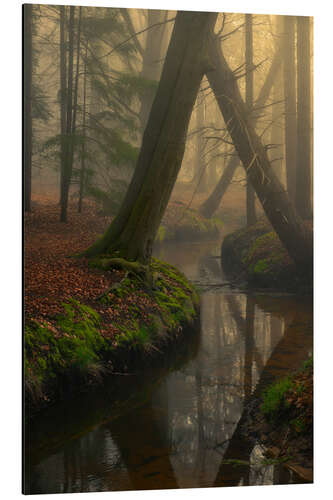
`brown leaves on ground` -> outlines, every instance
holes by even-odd
[[[105,230],[111,221],[111,217],[105,217],[97,215],[94,205],[86,204],[82,213],[78,214],[74,205],[69,206],[68,223],[59,222],[59,204],[44,199],[43,202],[34,202],[32,212],[25,215],[24,282],[25,320],[47,321],[51,327],[57,315],[63,312],[62,303],[72,298],[89,305],[93,303],[93,307],[100,313],[103,319],[102,334],[108,337],[112,337],[116,331],[114,325],[121,317],[123,321],[130,317],[129,308],[134,302],[143,320],[148,316],[148,312],[156,309],[156,305],[151,303],[146,296],[138,296],[134,291],[123,299],[110,295],[112,304],[104,304],[96,301],[112,284],[120,281],[124,275],[124,271],[118,270],[104,271],[89,268],[86,258],[72,258],[73,255],[84,250],[96,240]]]

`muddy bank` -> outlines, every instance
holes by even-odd
[[[260,220],[255,225],[238,230],[226,236],[223,241],[221,251],[222,265],[225,272],[229,277],[247,283],[251,286],[295,292],[311,293],[313,284],[313,271],[311,267],[308,273],[299,272],[294,263],[288,254],[277,235],[270,225],[266,221]]]
[[[112,276],[111,285],[101,294],[84,302],[73,298],[62,303],[62,313],[44,320],[28,319],[25,324],[25,387],[26,413],[33,414],[39,410],[79,392],[88,390],[102,384],[107,378],[109,384],[113,373],[127,373],[134,370],[140,370],[160,361],[166,351],[172,343],[181,338],[187,328],[193,325],[198,317],[199,297],[195,289],[176,268],[153,258],[150,270],[151,275],[149,282],[133,270],[120,269],[116,274],[114,267],[95,270],[96,262],[91,270],[92,273],[99,272]]]

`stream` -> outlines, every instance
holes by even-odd
[[[302,483],[302,479],[283,465],[265,464],[262,444],[251,445],[242,435],[239,424],[245,403],[275,377],[284,375],[290,370],[299,368],[301,363],[312,351],[312,298],[294,295],[240,290],[226,279],[220,265],[220,241],[212,242],[167,244],[154,254],[177,267],[201,289],[200,324],[167,356],[164,364],[141,375],[131,374],[116,377],[116,390],[104,388],[80,396],[69,403],[52,408],[30,423],[26,438],[25,457],[25,492],[30,494],[45,493],[86,492],[202,487]]]

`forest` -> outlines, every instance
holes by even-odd
[[[25,4],[23,8],[23,119],[24,289],[24,434],[23,491],[27,494],[300,483],[313,482],[313,303],[313,18],[304,16],[250,14]]]

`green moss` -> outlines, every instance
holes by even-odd
[[[128,303],[126,317],[122,317],[113,326],[117,332],[112,339],[103,338],[101,318],[94,309],[73,299],[63,304],[64,313],[58,317],[55,324],[46,321],[42,323],[31,321],[25,327],[25,377],[27,389],[33,399],[43,398],[53,380],[57,385],[57,380],[63,376],[69,378],[76,375],[82,379],[103,370],[103,363],[115,355],[117,348],[145,352],[155,349],[160,337],[166,338],[173,331],[178,331],[183,324],[191,322],[196,314],[196,305],[200,299],[197,292],[180,272],[174,267],[153,258],[148,280],[144,279],[136,274],[129,273],[118,283],[113,285],[111,290],[98,300],[109,303],[113,308],[119,307],[113,296],[125,299],[129,294],[148,299],[147,303],[151,304],[151,311],[147,310],[145,316],[133,300]]]
[[[270,260],[268,259],[261,259],[256,262],[253,268],[253,272],[256,273],[262,273],[266,271],[269,267],[269,264]]]
[[[292,381],[290,377],[287,377],[280,380],[268,387],[264,393],[263,398],[263,402],[261,406],[261,410],[266,417],[270,420],[275,420],[284,413],[287,408],[288,408],[288,404],[285,399],[285,396],[292,387]]]
[[[81,304],[73,299],[68,303],[63,303],[64,314],[57,318],[56,327],[46,323],[30,322],[25,329],[25,375],[29,390],[33,393],[41,393],[49,380],[65,373],[72,373],[89,374],[91,369],[95,369],[99,359],[98,353],[106,343],[100,332],[100,316],[91,307]]]

